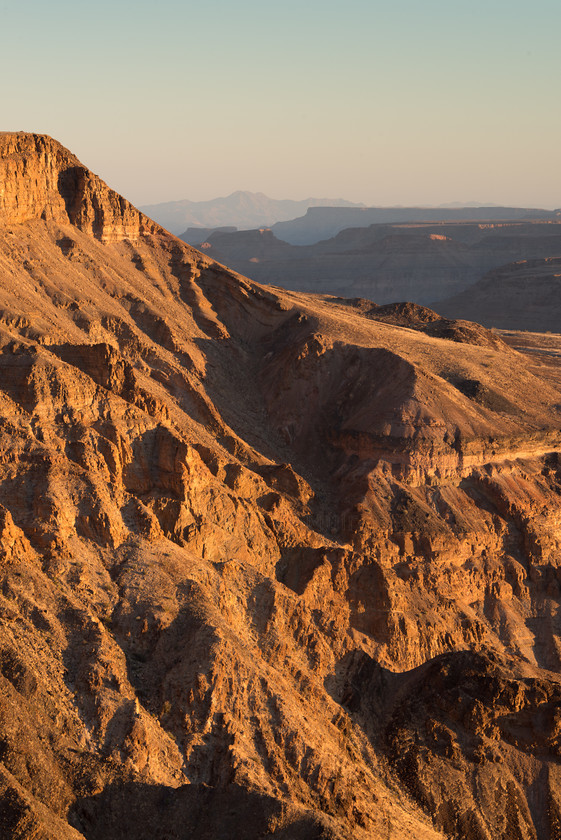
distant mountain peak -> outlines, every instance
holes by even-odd
[[[343,199],[309,198],[301,200],[281,199],[274,199],[261,192],[254,192],[243,190],[237,190],[228,195],[204,201],[192,201],[187,199],[142,206],[142,210],[173,233],[181,234],[191,227],[212,228],[234,226],[241,230],[269,227],[276,223],[293,219],[306,213],[309,207],[363,207]]]

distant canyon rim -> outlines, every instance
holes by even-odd
[[[290,244],[276,236],[278,226],[250,231],[189,229],[180,237],[213,258],[257,281],[291,290],[351,297],[363,297],[383,304],[402,299],[431,306],[445,315],[479,321],[490,327],[544,330],[559,329],[559,293],[551,261],[561,257],[561,220],[551,213],[551,218],[490,220],[378,223],[361,227],[343,229],[335,235],[313,244]],[[329,218],[332,208],[321,208],[316,212]],[[301,221],[305,228],[306,218],[292,223],[297,233]],[[495,299],[485,301],[492,288]],[[343,219],[348,211],[335,211]],[[507,208],[498,208],[501,213],[509,212]]]

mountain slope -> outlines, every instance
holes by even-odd
[[[443,320],[430,310],[269,290],[232,273],[148,221],[48,137],[16,134],[0,136],[4,188],[0,243],[0,531],[0,828],[6,838],[111,840],[154,837],[251,838],[528,838],[556,836],[561,804],[557,705],[560,691],[559,530],[561,388],[558,369],[514,351],[478,325]]]

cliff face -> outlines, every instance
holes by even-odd
[[[21,223],[37,219],[68,223],[104,242],[124,240],[135,241],[140,236],[152,233],[158,228],[124,199],[108,188],[103,181],[83,167],[74,155],[46,135],[0,132],[0,214],[5,223]]]
[[[530,259],[511,262],[487,273],[484,277],[464,292],[444,300],[438,305],[440,310],[447,315],[475,318],[482,323],[502,329],[549,331],[557,333],[561,326],[561,242],[558,248],[550,251],[551,257],[543,259]]]
[[[199,836],[209,838],[453,838],[475,840],[555,838],[561,814],[558,705],[561,694],[561,465],[561,372],[553,355],[517,352],[477,324],[444,320],[429,310],[268,290],[223,268],[150,223],[87,171],[69,191],[51,186],[80,164],[49,139],[18,135],[21,152],[5,137],[3,168],[30,188],[30,196],[5,179],[0,241],[0,827],[1,837],[88,840]],[[94,231],[89,208],[103,206],[106,228]]]

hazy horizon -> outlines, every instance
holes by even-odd
[[[261,195],[268,199],[279,201],[301,201],[330,198],[335,201],[352,201],[345,196],[340,196],[308,195],[303,198],[296,198],[287,195],[279,196],[266,194],[261,190],[252,191],[240,188],[227,193],[223,193],[195,200],[188,197],[178,198],[154,202],[143,202],[141,206],[155,206],[159,204],[169,204],[190,201],[194,203],[201,203],[230,198],[237,193],[248,193],[254,195]],[[436,204],[420,203],[416,205],[406,204],[380,205],[368,204],[356,201],[357,206],[362,203],[365,208],[381,208],[396,209],[408,207],[415,207],[431,209],[448,209],[471,207],[478,207],[509,206],[513,207],[518,206],[525,207],[530,205],[509,205],[498,202],[468,200],[470,201],[453,201]],[[557,210],[561,208],[556,205],[547,206],[541,205],[535,209]]]
[[[335,197],[372,206],[436,206],[453,202],[516,206],[554,208],[561,206],[557,141],[561,124],[555,96],[561,61],[557,43],[561,6],[551,0],[459,4],[430,0],[423,4],[407,0],[390,4],[368,0],[352,0],[344,6],[331,0],[265,6],[255,0],[219,0],[206,4],[165,0],[157,7],[143,0],[80,6],[65,0],[45,4],[32,0],[24,5],[3,4],[2,95],[3,129],[44,132],[56,138],[106,181],[138,206],[177,200],[209,200],[241,189],[294,200]]]

